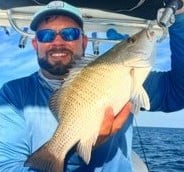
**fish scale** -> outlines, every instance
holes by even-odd
[[[133,107],[132,112],[138,113],[141,107],[149,110],[149,98],[142,85],[148,74],[151,69],[153,60],[151,60],[155,42],[154,35],[149,29],[145,29],[129,38],[128,40],[120,42],[107,52],[86,65],[78,62],[76,68],[70,71],[70,74],[63,85],[51,99],[51,110],[58,120],[59,125],[50,141],[44,145],[30,156],[30,158],[26,161],[26,165],[42,171],[57,172],[63,172],[65,157],[69,150],[76,145],[76,150],[78,153],[87,164],[90,162],[92,147],[95,145],[106,110],[109,107],[113,109],[114,115],[117,115],[118,113],[128,101],[132,101]]]

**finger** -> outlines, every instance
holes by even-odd
[[[183,5],[181,9],[177,10],[176,9],[176,14],[179,14],[184,13],[184,0],[182,0]]]
[[[112,128],[111,133],[112,134],[116,133],[123,125],[126,121],[130,113],[132,105],[129,101],[118,114],[115,118],[113,124]]]
[[[99,134],[100,135],[109,135],[111,131],[113,122],[114,120],[114,116],[112,107],[107,107],[109,108],[106,108],[104,117],[101,127]]]
[[[105,141],[108,136],[109,136],[111,132],[112,126],[114,120],[114,116],[112,107],[108,107],[105,111],[104,119],[103,120],[100,130],[99,135],[97,140],[96,145],[100,144]]]
[[[182,7],[182,8],[176,11],[176,15],[179,14],[184,13],[184,7]]]

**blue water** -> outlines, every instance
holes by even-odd
[[[184,172],[184,129],[168,128],[160,128],[140,127],[135,127],[134,130],[133,149],[146,163],[144,153],[145,152],[146,157],[149,170],[149,172]]]

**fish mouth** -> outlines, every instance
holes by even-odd
[[[153,30],[147,29],[146,34],[148,38],[150,41],[154,41],[155,33]]]

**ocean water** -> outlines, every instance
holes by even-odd
[[[148,166],[149,172],[184,172],[184,129],[172,128],[160,128],[140,127],[135,127],[134,130],[133,149],[144,161]]]

